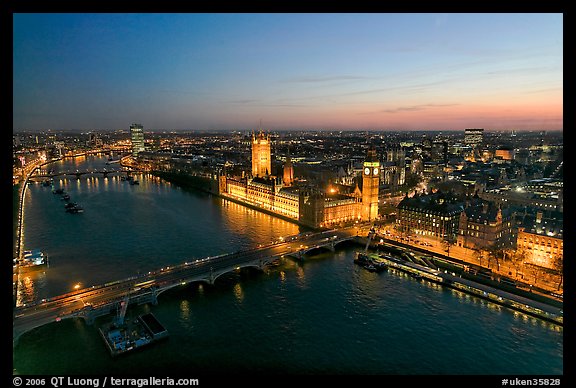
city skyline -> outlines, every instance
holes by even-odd
[[[130,132],[96,133],[45,132],[13,136],[13,376],[90,373],[95,384],[111,376],[192,373],[204,378],[272,372],[276,374],[431,375],[469,374],[486,375],[535,374],[558,375],[555,384],[560,384],[563,367],[564,256],[563,243],[563,134],[550,131],[486,135],[478,129],[447,136],[431,136],[416,132],[371,134],[341,131],[254,133],[142,133],[140,124],[132,123]]]
[[[265,129],[457,130],[482,127],[488,130],[563,130],[563,14],[521,14],[13,14],[13,131],[25,130],[110,129],[127,128],[131,122],[143,122],[144,129],[199,130],[258,128],[261,119]]]

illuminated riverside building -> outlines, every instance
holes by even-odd
[[[299,220],[299,194],[297,189],[284,187],[275,177],[262,178],[256,177],[251,179],[247,177],[240,178],[226,177],[221,177],[225,182],[221,189],[220,195],[229,198],[293,219]]]
[[[271,150],[270,137],[261,132],[257,135],[253,134],[252,137],[252,177],[265,177],[271,174]]]
[[[138,159],[141,165],[165,177],[209,192],[239,203],[272,213],[314,228],[332,227],[362,221],[375,221],[378,217],[378,191],[380,171],[380,163],[374,150],[369,150],[364,166],[369,172],[362,174],[362,181],[355,185],[332,184],[326,189],[308,185],[294,177],[294,168],[288,157],[280,177],[270,174],[271,165],[270,136],[261,133],[251,139],[252,151],[251,172],[236,170],[235,175],[227,174],[225,166],[218,172],[211,168],[202,166],[197,157],[177,155],[171,153],[151,152],[140,152]]]
[[[525,252],[525,262],[542,267],[556,269],[556,262],[563,260],[563,222],[562,215],[557,212],[553,217],[545,217],[543,211],[537,211],[536,215],[525,215],[522,221],[522,226],[518,227],[517,250]]]
[[[288,158],[281,178],[270,174],[271,166],[270,137],[261,133],[257,136],[253,135],[252,140],[252,176],[230,177],[225,174],[218,176],[218,194],[224,197],[280,215],[297,221],[302,224],[312,227],[327,227],[359,221],[375,221],[378,217],[378,201],[379,171],[380,163],[374,149],[369,150],[364,166],[364,172],[362,176],[362,191],[357,187],[348,191],[341,192],[334,189],[328,191],[315,187],[294,184],[293,166]]]
[[[330,227],[340,223],[349,223],[357,220],[370,221],[374,221],[377,214],[377,201],[375,206],[370,214],[371,218],[367,219],[362,217],[361,213],[362,203],[355,198],[351,198],[343,196],[336,198],[325,197],[323,212],[323,226]]]

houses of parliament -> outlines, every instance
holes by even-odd
[[[294,177],[294,169],[289,157],[285,162],[281,176],[271,175],[271,141],[269,136],[262,132],[252,135],[251,143],[252,151],[252,165],[251,174],[243,174],[238,177],[232,177],[222,173],[218,178],[218,194],[222,197],[270,212],[296,221],[301,224],[315,228],[328,227],[358,221],[372,221],[378,217],[378,194],[380,170],[380,163],[374,149],[369,149],[363,165],[361,188],[357,185],[344,193],[337,193],[333,190],[327,190],[304,183],[296,181]]]

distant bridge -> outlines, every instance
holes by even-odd
[[[75,291],[52,298],[45,302],[31,305],[16,307],[14,311],[13,334],[13,345],[23,333],[46,324],[68,318],[81,317],[90,325],[96,318],[114,312],[119,302],[129,297],[129,304],[157,303],[157,297],[163,292],[173,288],[195,282],[214,284],[217,278],[224,274],[247,267],[252,267],[262,270],[273,261],[285,255],[303,259],[307,253],[317,250],[335,251],[336,246],[344,242],[357,240],[354,227],[303,235],[291,236],[280,242],[270,244],[256,248],[218,256],[188,261],[175,266],[167,266],[140,276],[133,276],[126,279]]]
[[[79,179],[82,175],[88,175],[100,174],[106,177],[110,174],[120,174],[124,173],[128,175],[132,173],[142,172],[143,171],[133,169],[127,170],[111,170],[104,169],[100,170],[65,171],[47,172],[41,172],[33,175],[29,178],[53,178],[59,176],[74,176]]]

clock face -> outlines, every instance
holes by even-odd
[[[378,168],[374,168],[373,173],[374,175],[378,175],[378,170],[379,172]]]
[[[368,174],[369,176],[370,170],[369,168],[365,168],[364,172],[367,176]]]

